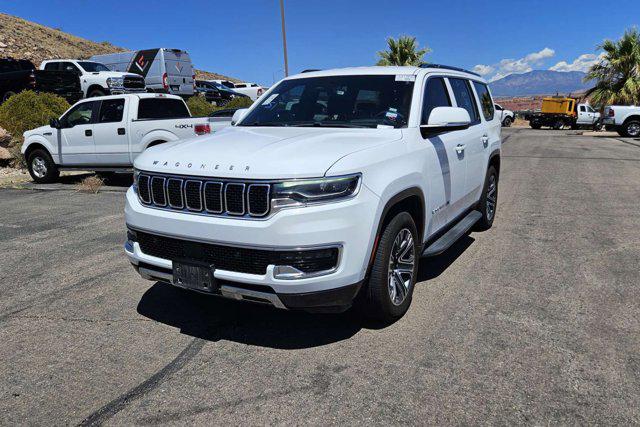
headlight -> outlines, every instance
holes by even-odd
[[[274,208],[290,206],[298,206],[306,204],[333,201],[337,199],[342,199],[354,196],[357,192],[360,186],[361,174],[315,179],[305,179],[282,182],[274,184],[273,189],[273,196]]]
[[[138,182],[138,178],[140,174],[140,171],[136,169],[134,169],[133,178],[133,189],[137,194]]]
[[[121,77],[109,77],[111,78],[107,78],[107,85],[111,88],[118,88],[123,87],[123,80],[125,80]]]

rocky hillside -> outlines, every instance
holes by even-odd
[[[18,59],[30,59],[37,67],[43,59],[58,58],[72,58],[85,59],[93,55],[123,51],[127,50],[105,41],[99,43],[88,40],[51,28],[10,15],[0,13],[0,57],[12,57]],[[237,79],[206,71],[196,70],[196,76],[211,79],[227,79],[233,81],[238,81]],[[184,47],[188,51],[188,46]]]
[[[497,97],[511,97],[533,95],[558,94],[566,94],[578,92],[583,92],[591,86],[589,83],[583,83],[584,73],[576,71],[568,72],[562,72],[547,70],[535,70],[522,74],[512,74],[501,79],[495,81],[490,84],[493,95]]]

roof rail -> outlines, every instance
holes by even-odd
[[[434,68],[452,70],[464,72],[472,74],[481,77],[481,75],[475,72],[471,71],[458,67],[451,66],[439,64],[425,63],[423,63],[418,67],[423,68]]]
[[[302,73],[306,73],[320,71],[322,70],[318,69],[306,69],[300,72]]]

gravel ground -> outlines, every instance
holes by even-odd
[[[7,425],[94,424],[335,424],[640,424],[640,294],[638,275],[640,260],[640,218],[637,213],[640,196],[640,145],[632,140],[571,135],[562,131],[506,129],[497,218],[491,231],[470,234],[441,256],[423,260],[412,306],[406,317],[383,329],[368,325],[351,312],[340,315],[311,315],[185,293],[163,284],[144,281],[133,271],[123,254],[123,194],[109,191],[95,195],[74,192],[72,184],[48,191],[0,189],[0,422]]]

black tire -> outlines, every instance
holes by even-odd
[[[8,92],[5,92],[2,98],[2,102],[4,102],[8,100],[11,96],[15,95],[15,92],[11,91],[6,91]]]
[[[498,188],[499,176],[494,166],[490,166],[487,171],[485,181],[481,198],[477,206],[482,215],[482,216],[475,226],[476,230],[483,231],[491,228],[495,217],[497,206]]]
[[[563,128],[564,127],[564,123],[562,120],[558,120],[553,123],[552,128],[555,130],[559,130]]]
[[[510,117],[506,117],[503,121],[502,125],[505,127],[510,127],[512,123],[512,119]]]
[[[100,89],[94,89],[90,91],[87,97],[92,97],[105,96],[106,94],[106,92]]]
[[[624,132],[621,128],[617,128],[616,131],[617,132],[619,136],[623,137],[625,136]]]
[[[37,149],[29,154],[27,161],[28,170],[33,180],[37,183],[48,183],[55,182],[59,176],[59,171],[56,165],[47,151],[41,149]]]
[[[541,129],[541,124],[537,123],[530,123],[531,128],[534,129]]]
[[[392,322],[403,316],[410,306],[413,292],[417,278],[417,270],[419,257],[418,250],[419,249],[417,228],[411,215],[405,211],[395,215],[383,230],[375,253],[371,272],[361,303],[361,311],[369,318],[387,324]],[[396,246],[398,238],[404,242],[401,236],[406,236],[406,231],[410,232],[413,246],[410,250],[413,251],[411,275],[404,273],[400,274],[400,282],[406,285],[401,285],[394,279],[394,288],[393,292],[396,297],[395,303],[392,299],[392,291],[389,284],[391,280],[392,266],[401,264],[394,260],[399,258],[397,253],[392,255],[392,251]],[[407,287],[405,279],[410,283]],[[401,255],[406,251],[400,250]]]
[[[621,136],[627,137],[631,137],[633,138],[640,137],[640,121],[633,119],[635,120],[630,120],[623,124],[622,129],[623,135]]]

